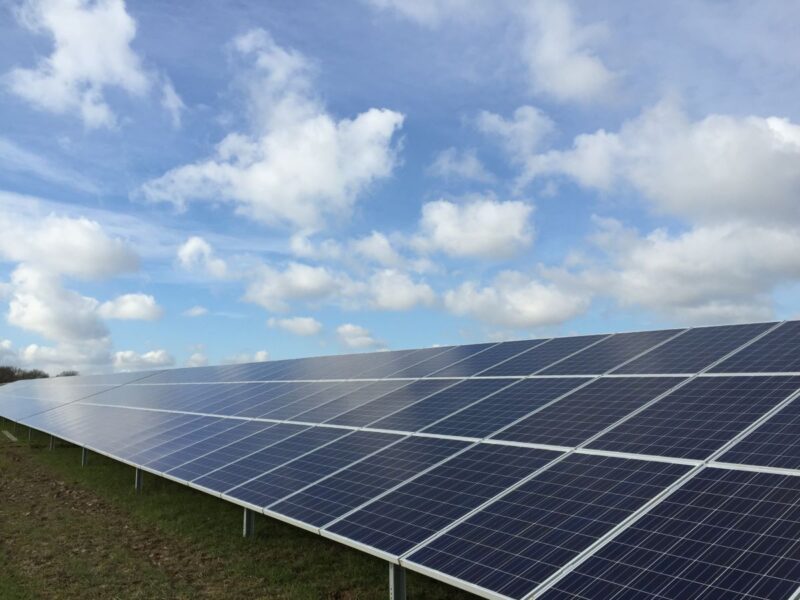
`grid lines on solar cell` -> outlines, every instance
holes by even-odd
[[[438,347],[418,349],[390,362],[376,366],[370,367],[358,374],[358,379],[375,379],[388,377],[397,372],[408,368],[414,365],[424,362],[437,355],[446,352],[452,348],[452,346]]]
[[[455,440],[420,437],[409,437],[290,497],[271,507],[273,511],[318,527],[322,526],[373,499],[386,491],[466,447],[469,443]]]
[[[310,484],[400,439],[400,435],[357,431],[345,436],[318,450],[292,461],[240,486],[228,491],[227,495],[257,506],[265,507]]]
[[[515,380],[503,379],[468,379],[435,394],[402,410],[369,425],[374,428],[413,432],[417,431],[452,413],[457,410],[513,384]]]
[[[601,378],[584,387],[578,389],[554,403],[491,437],[495,439],[562,446],[577,446],[679,383],[684,379],[673,377],[628,377],[622,378]]]
[[[547,375],[600,375],[677,334],[681,330],[664,330],[616,334],[544,370],[540,374]]]
[[[745,464],[792,469],[800,469],[800,403],[795,399],[790,403],[737,443],[718,460],[722,462]]]
[[[358,389],[366,386],[368,382],[340,382],[332,385],[324,389],[295,401],[266,412],[261,415],[262,418],[276,419],[280,420],[289,419],[299,414],[311,409],[317,408],[333,400],[356,392]]]
[[[496,346],[467,358],[433,373],[430,375],[436,377],[467,377],[475,375],[492,367],[524,351],[544,342],[546,340],[524,340],[504,342]]]
[[[774,323],[751,324],[696,328],[688,331],[674,339],[613,371],[619,374],[667,374],[696,373],[707,367],[717,360],[744,344],[774,325]]]
[[[425,377],[466,358],[493,346],[490,342],[489,343],[473,344],[453,347],[429,359],[390,374],[392,378],[412,378]]]
[[[576,556],[676,481],[689,470],[688,466],[638,460],[573,454],[550,467],[409,556],[410,561],[512,598],[522,598]]]
[[[331,532],[394,555],[401,555],[478,506],[526,477],[558,456],[557,452],[511,446],[479,444],[444,463],[326,528]]]
[[[270,470],[349,433],[349,430],[326,428],[311,428],[276,443],[208,474],[194,481],[197,485],[223,493],[237,486]]]
[[[333,424],[360,427],[367,425],[456,383],[458,380],[422,380],[411,383],[381,397],[340,415],[327,422]]]
[[[167,474],[188,481],[193,481],[223,466],[234,463],[241,459],[306,429],[302,426],[283,424],[275,424],[263,431],[240,439],[211,453],[196,457],[168,471]]]
[[[208,418],[208,422],[201,425],[177,437],[173,437],[130,456],[129,460],[147,467],[160,458],[193,445],[208,438],[241,425],[242,421],[238,420],[219,418]]]
[[[480,373],[479,376],[527,376],[535,373],[557,361],[585,348],[603,338],[605,335],[591,335],[561,338],[555,338]]]
[[[583,378],[535,378],[526,379],[450,416],[442,421],[424,429],[425,433],[481,438],[485,437],[588,381]]]
[[[800,387],[800,376],[739,376],[735,377],[698,377],[593,441],[589,446],[596,449],[704,460],[786,398]]]
[[[379,398],[404,386],[408,385],[408,381],[377,381],[366,385],[348,394],[327,403],[294,416],[292,420],[314,423],[322,423]]]
[[[739,373],[800,372],[800,321],[791,321],[784,323],[777,328],[755,342],[739,351],[711,369],[714,373]]]
[[[541,597],[545,600],[583,599],[588,600],[615,600],[656,597],[665,599],[786,600],[793,597],[800,581],[800,477],[707,468],[694,477],[570,573]]]

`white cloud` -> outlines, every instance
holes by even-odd
[[[108,236],[99,223],[83,218],[73,218],[51,215],[39,220],[3,211],[0,215],[0,259],[34,264],[40,269],[51,273],[69,275],[87,279],[96,279],[138,270],[138,258],[124,241]]]
[[[513,161],[523,161],[537,150],[545,139],[552,134],[555,129],[555,125],[552,120],[536,107],[524,105],[516,109],[511,118],[505,118],[498,114],[485,111],[481,111],[476,120],[476,126],[481,133],[497,138]]]
[[[490,285],[481,287],[475,282],[467,281],[455,289],[447,291],[444,296],[445,307],[456,315],[473,317],[487,323],[506,327],[525,328],[559,324],[567,321],[583,313],[588,309],[590,302],[588,295],[575,291],[570,291],[550,283],[540,281],[515,271],[506,271],[499,274]]]
[[[131,350],[115,352],[113,356],[113,365],[116,371],[130,371],[154,369],[170,367],[175,366],[175,360],[165,349],[159,349],[140,354]]]
[[[342,343],[349,348],[356,349],[365,349],[379,347],[384,345],[374,338],[368,329],[351,323],[343,324],[337,328],[337,333]]]
[[[19,360],[17,353],[13,346],[12,341],[5,339],[0,341],[0,366],[13,366],[18,364]]]
[[[95,183],[77,171],[52,162],[45,158],[23,148],[6,138],[0,136],[0,169],[12,172],[18,172],[31,174],[43,180],[93,194],[97,194],[101,191]]]
[[[222,259],[216,257],[213,249],[207,241],[201,237],[193,236],[178,248],[177,256],[179,264],[185,269],[189,271],[202,271],[215,278],[222,279],[228,276],[228,268],[226,262]]]
[[[394,248],[388,238],[383,234],[374,230],[370,235],[351,241],[350,246],[355,253],[361,257],[375,263],[390,267],[394,266],[398,266],[403,263],[403,258]]]
[[[288,309],[292,301],[320,300],[333,294],[341,286],[335,277],[326,267],[315,267],[296,262],[290,262],[284,270],[280,270],[267,265],[262,265],[256,272],[245,293],[244,300],[260,305],[270,311],[280,312]]]
[[[82,373],[94,372],[106,370],[111,362],[110,341],[107,337],[102,339],[76,342],[65,341],[60,342],[55,346],[45,346],[37,344],[31,344],[19,350],[19,364],[28,367],[39,368],[53,374],[66,370],[76,370]]]
[[[444,19],[459,16],[471,17],[482,12],[483,8],[482,4],[476,0],[366,0],[367,3],[378,9],[391,10],[402,16],[429,27],[439,25]]]
[[[207,356],[202,352],[194,352],[187,360],[185,366],[190,367],[200,367],[207,366],[209,362]]]
[[[537,0],[528,4],[521,12],[526,24],[526,30],[521,50],[523,61],[527,64],[532,85],[535,92],[547,95],[561,101],[587,102],[607,97],[615,83],[616,75],[606,67],[591,47],[605,32],[603,27],[597,24],[586,26],[578,24],[572,4],[563,0]]]
[[[704,222],[717,222],[740,218],[758,222],[779,222],[800,217],[800,126],[784,118],[739,117],[712,115],[693,122],[672,101],[665,101],[624,124],[617,133],[601,131],[577,136],[571,149],[534,155],[529,158],[524,180],[555,174],[569,175],[583,186],[609,192],[621,184],[629,185],[642,194],[657,211]]]
[[[34,69],[15,68],[7,76],[9,87],[15,93],[39,108],[57,113],[77,112],[88,127],[115,126],[116,119],[104,96],[105,89],[109,87],[119,88],[133,95],[143,95],[150,87],[150,77],[143,71],[139,58],[130,46],[136,32],[136,23],[127,12],[123,0],[102,0],[91,3],[87,0],[27,0],[18,12],[21,23],[33,32],[44,32],[53,39],[54,47],[51,55],[40,60]]]
[[[441,200],[423,204],[419,227],[420,232],[412,243],[421,251],[440,251],[455,257],[474,257],[490,259],[508,258],[533,242],[533,230],[529,220],[534,208],[523,201],[497,201],[491,198],[478,198],[462,204]]]
[[[322,323],[311,317],[292,317],[288,318],[272,318],[268,319],[268,326],[272,328],[278,328],[289,332],[296,335],[305,336],[310,336],[318,334],[322,329]]]
[[[169,114],[174,128],[179,128],[181,125],[182,114],[186,107],[183,101],[176,91],[172,83],[168,78],[164,78],[162,85],[161,105]]]
[[[477,156],[476,149],[468,149],[460,151],[453,146],[444,150],[437,155],[428,169],[428,174],[447,180],[458,179],[486,183],[494,181],[494,177],[486,168]]]
[[[231,133],[219,143],[212,158],[173,169],[157,179],[147,182],[140,190],[149,201],[170,202],[183,209],[188,201],[233,202],[238,213],[265,223],[287,225],[306,230],[321,229],[330,217],[348,214],[357,199],[372,182],[390,175],[396,162],[392,138],[403,122],[403,115],[390,110],[373,108],[350,119],[335,120],[312,94],[309,62],[297,52],[279,47],[264,30],[254,30],[236,39],[233,46],[239,54],[253,62],[250,87],[253,134]]]
[[[196,305],[184,311],[182,314],[187,317],[194,318],[203,316],[208,314],[208,309],[200,305]]]
[[[236,364],[256,362],[263,362],[269,360],[269,353],[265,350],[261,350],[253,353],[244,352],[226,358],[222,360],[222,364]]]
[[[108,319],[135,320],[157,320],[163,316],[163,310],[157,303],[153,296],[140,293],[123,294],[110,301],[105,302],[98,307],[98,314],[102,317]]]
[[[383,269],[372,275],[369,281],[369,286],[372,307],[383,310],[401,311],[408,310],[418,305],[431,305],[436,301],[436,295],[428,284],[415,282],[405,273],[392,269]]]

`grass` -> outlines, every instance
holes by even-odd
[[[128,466],[92,453],[88,467],[80,468],[80,448],[60,444],[53,452],[47,450],[47,436],[34,432],[32,445],[27,444],[27,429],[19,428],[21,440],[15,444],[0,435],[0,575],[0,596],[3,600],[81,598],[128,598],[132,599],[185,598],[252,598],[320,600],[385,599],[388,594],[388,563],[300,529],[257,515],[255,538],[241,538],[242,508],[164,479],[145,474],[143,494],[133,491],[133,470]],[[414,573],[409,573],[408,598],[439,600],[468,600],[476,597]],[[0,429],[14,430],[7,422],[0,422]]]

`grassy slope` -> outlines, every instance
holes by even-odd
[[[0,560],[0,599],[33,598],[175,598],[380,599],[387,598],[388,568],[385,562],[294,527],[261,516],[257,517],[255,539],[241,539],[241,508],[161,478],[145,475],[143,495],[134,495],[132,468],[93,454],[88,468],[80,468],[80,449],[63,446],[49,453],[45,436],[34,434],[34,445],[13,444],[0,435]],[[471,599],[476,597],[410,572],[408,597],[434,600]],[[8,423],[0,422],[0,429],[11,429]],[[23,427],[21,437],[28,438]]]

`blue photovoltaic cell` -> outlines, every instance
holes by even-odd
[[[268,471],[349,433],[349,430],[317,427],[303,431],[197,479],[193,483],[217,492],[223,493],[249,480],[259,476]]]
[[[716,376],[695,378],[630,419],[622,423],[589,444],[590,448],[623,452],[703,460],[707,458],[800,387],[800,377],[788,376],[740,376],[730,377]]]
[[[356,508],[466,447],[469,443],[455,440],[420,437],[409,437],[363,460],[270,507],[270,510],[304,522],[313,526],[320,527]]]
[[[617,378],[601,378],[586,386],[576,390],[560,400],[501,432],[491,437],[495,439],[562,446],[577,446],[679,383],[684,379],[673,377],[621,377]]]
[[[492,396],[456,413],[440,422],[424,429],[425,433],[480,438],[486,437],[579,386],[588,382],[587,378],[534,378],[524,380],[497,393]]]
[[[210,473],[223,466],[234,463],[254,453],[283,440],[306,429],[306,427],[286,424],[274,424],[263,431],[240,439],[230,444],[203,456],[199,456],[167,472],[171,476],[189,481],[193,481]]]
[[[211,424],[224,421],[224,419],[204,416],[188,415],[184,420],[180,421],[173,427],[162,430],[149,432],[151,435],[125,441],[111,448],[113,454],[132,462],[133,457],[183,436],[197,431]],[[117,409],[125,411],[126,415],[141,412],[134,409]]]
[[[371,428],[412,432],[417,431],[452,413],[457,410],[515,383],[514,379],[469,379],[441,391],[425,399],[389,416],[370,424]]]
[[[293,402],[263,413],[260,417],[265,418],[283,420],[289,419],[308,410],[317,408],[343,396],[347,396],[354,393],[359,389],[368,385],[368,382],[340,382],[332,385],[320,391],[302,398]]]
[[[434,377],[470,377],[488,369],[501,362],[506,360],[546,341],[545,339],[533,340],[511,341],[501,343],[487,350],[471,356],[431,374]]]
[[[439,347],[420,349],[399,358],[399,359],[367,369],[357,376],[361,379],[374,379],[392,376],[392,374],[409,368],[415,365],[425,362],[431,358],[443,353],[447,352],[453,348],[451,345],[444,347]]]
[[[265,507],[372,453],[403,438],[399,435],[382,433],[356,431],[337,440],[321,449],[294,460],[234,489],[227,491],[227,496],[261,507]]]
[[[410,383],[373,401],[358,407],[328,421],[332,424],[362,427],[393,413],[458,382],[457,380],[425,380]]]
[[[478,374],[482,376],[527,376],[538,372],[550,365],[603,339],[606,335],[590,335],[561,338],[554,338],[521,354],[484,371]]]
[[[800,372],[800,321],[790,321],[782,324],[776,329],[752,344],[744,348],[714,367],[709,371],[717,373],[750,373],[757,372],[761,373],[780,372]]]
[[[800,403],[795,399],[756,429],[741,440],[717,460],[723,462],[745,464],[792,469],[800,469]]]
[[[690,466],[611,457],[572,455],[550,467],[409,556],[408,560],[511,598],[523,598],[542,582],[686,473]]]
[[[557,452],[520,447],[485,444],[480,444],[460,454],[328,527],[329,531],[390,554],[401,555],[465,514],[537,470],[558,456]]]
[[[616,334],[542,371],[542,375],[599,375],[619,366],[626,361],[676,335],[680,329]]]
[[[204,422],[192,430],[180,436],[169,439],[161,443],[145,449],[129,456],[130,461],[144,466],[148,466],[157,459],[197,443],[207,438],[236,427],[242,423],[238,420],[221,418],[209,418],[210,422]]]
[[[619,374],[668,374],[695,373],[700,371],[768,329],[775,323],[752,324],[708,327],[692,329],[651,351],[613,371]]]
[[[366,385],[346,395],[320,406],[294,416],[293,420],[312,423],[321,423],[354,409],[407,385],[408,381],[398,380],[378,381]]]
[[[429,376],[439,370],[487,349],[495,345],[491,343],[484,343],[482,344],[476,344],[456,346],[436,355],[429,359],[406,368],[395,372],[390,375],[393,378],[415,378]]]
[[[571,572],[540,598],[544,600],[641,600],[655,598],[666,600],[788,600],[794,597],[800,583],[800,477],[709,468],[698,474]]]

